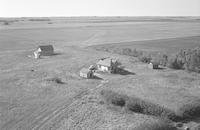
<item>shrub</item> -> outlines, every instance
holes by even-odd
[[[2,24],[7,25],[11,24],[7,21],[6,21]]]
[[[164,120],[159,120],[158,122],[152,123],[145,123],[139,126],[132,130],[177,130],[177,128],[173,126],[171,122]]]
[[[184,63],[182,61],[178,60],[177,56],[173,57],[171,57],[168,62],[167,65],[169,68],[176,69],[183,69]]]
[[[135,49],[131,50],[133,49],[127,48],[123,48],[122,51],[122,55],[126,55],[130,56],[137,57],[140,55],[140,51],[138,51]]]
[[[63,84],[65,83],[63,82],[62,81],[60,78],[55,77],[53,78],[47,79],[47,81],[56,82],[54,83]]]
[[[126,102],[126,99],[127,97],[123,95],[119,94],[116,93],[111,91],[112,90],[103,90],[102,89],[101,94],[105,99],[107,102],[107,103],[112,104],[117,106],[121,106],[121,107],[125,106]]]
[[[151,115],[159,117],[166,118],[172,120],[176,120],[177,118],[174,112],[173,112],[168,109],[161,106],[157,104],[154,104],[150,102],[143,100],[140,99],[135,97],[130,97],[127,102],[126,105],[127,109],[134,112],[137,112],[149,115]]]
[[[150,115],[156,116],[169,119],[172,120],[177,120],[178,117],[175,114],[175,113],[167,109],[156,104],[151,103],[141,99],[135,97],[131,97],[121,94],[119,94],[110,90],[103,90],[102,89],[101,94],[109,105],[110,104],[117,106],[123,107],[127,108],[125,109],[133,112],[140,113]]]
[[[185,69],[189,71],[200,72],[200,47],[197,47],[197,48],[190,50],[192,49],[183,50],[179,51],[176,55],[177,56],[171,57],[171,58],[168,62],[168,67],[175,69]]]
[[[178,109],[177,114],[178,116],[179,114],[180,118],[184,119],[182,120],[188,119],[192,119],[200,117],[200,100],[195,100],[197,101],[194,101],[190,103],[184,105]]]
[[[32,18],[30,19],[28,20],[30,21],[52,21],[48,18]]]
[[[200,47],[198,47],[192,50],[187,50],[185,56],[185,69],[189,71],[191,71],[200,72]]]
[[[142,56],[141,54],[138,58],[141,62],[148,63],[152,60],[151,56],[142,54]]]

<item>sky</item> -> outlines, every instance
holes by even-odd
[[[0,17],[40,17],[61,16],[200,16],[200,0],[0,0]]]

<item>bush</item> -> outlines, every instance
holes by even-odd
[[[175,69],[185,69],[189,71],[200,72],[200,47],[197,47],[197,48],[190,50],[192,49],[182,50],[175,55],[177,56],[171,57],[171,58],[168,62],[168,67]]]
[[[185,53],[185,69],[189,71],[200,72],[200,47],[198,47],[192,50],[187,50]]]
[[[177,128],[173,126],[171,122],[164,120],[159,120],[158,122],[152,123],[145,123],[141,125],[138,127],[137,127],[134,129],[132,130],[177,130]]]
[[[102,89],[101,94],[104,98],[108,104],[111,104],[116,106],[125,107],[125,109],[133,112],[145,114],[150,115],[156,116],[169,119],[172,120],[177,120],[178,117],[175,114],[175,113],[167,109],[156,104],[151,103],[140,99],[135,97],[129,97],[125,95],[121,94],[119,94],[110,90],[103,90]]]
[[[171,57],[168,62],[167,65],[169,68],[176,69],[183,69],[184,63],[182,61],[178,60],[177,56],[173,57]]]
[[[54,83],[63,84],[65,83],[63,82],[62,81],[60,78],[55,77],[53,78],[47,79],[47,81],[56,82]]]
[[[4,25],[9,25],[10,24],[7,20],[6,22],[5,20]]]
[[[143,54],[139,56],[138,59],[142,62],[146,63],[150,63],[151,59],[152,60],[151,56],[148,56]]]
[[[28,20],[30,21],[52,21],[48,18],[32,18],[30,19]]]
[[[102,89],[101,94],[105,99],[107,102],[107,103],[112,104],[117,106],[121,106],[121,107],[125,106],[126,102],[126,99],[127,97],[123,95],[115,93],[110,90],[103,90]]]
[[[194,101],[190,103],[184,105],[178,109],[177,114],[178,115],[184,120],[187,119],[192,119],[200,117],[200,100],[195,100],[197,101]]]
[[[125,55],[136,57],[140,55],[140,51],[138,51],[135,49],[131,50],[133,49],[127,48],[123,48],[122,50],[122,54]]]
[[[161,106],[157,104],[155,104],[142,100],[138,98],[132,97],[130,97],[128,101],[126,103],[126,108],[131,111],[145,114],[165,118],[172,120],[176,120],[177,118],[174,112],[173,112],[168,109]]]

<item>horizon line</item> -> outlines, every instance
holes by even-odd
[[[151,15],[153,16],[5,16],[7,17],[3,16],[0,16],[0,18],[64,18],[79,17],[200,17],[200,15],[193,15],[195,16],[191,15],[186,16],[182,15],[178,16],[180,15],[175,16],[173,15],[169,16],[171,15],[167,16],[155,16]]]

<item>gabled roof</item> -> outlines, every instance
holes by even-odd
[[[86,68],[82,68],[80,71],[81,73],[85,73],[86,74],[92,71]]]
[[[104,66],[111,67],[111,62],[115,63],[117,61],[115,59],[109,58],[104,58],[106,59],[102,59],[97,62],[97,66],[98,65]]]
[[[161,64],[157,61],[153,60],[152,59],[150,63],[152,63],[153,65],[157,65]]]
[[[41,51],[53,51],[54,50],[52,45],[40,45],[42,46],[38,46],[38,50],[40,47]]]

